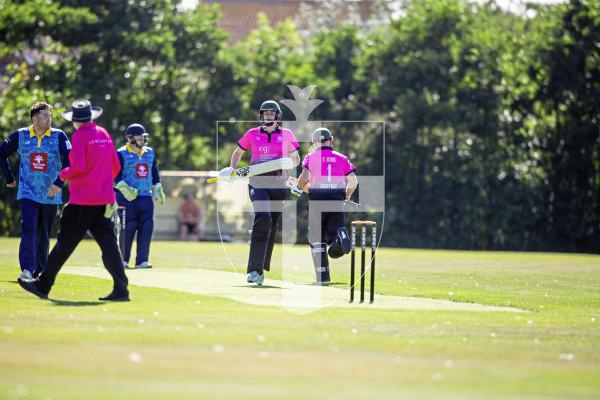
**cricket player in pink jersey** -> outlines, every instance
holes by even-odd
[[[247,282],[262,285],[264,281],[264,271],[269,271],[272,253],[279,226],[283,205],[288,195],[288,190],[285,185],[288,175],[286,171],[279,170],[269,173],[250,177],[249,184],[249,194],[255,213],[247,269]],[[279,122],[282,116],[281,108],[277,102],[269,100],[263,102],[259,110],[259,117],[261,125],[246,132],[238,142],[238,146],[231,156],[230,166],[221,170],[219,174],[219,180],[231,181],[231,175],[246,151],[250,149],[252,165],[285,157],[290,157],[296,167],[300,161],[298,153],[299,144],[291,130],[283,128]]]
[[[328,252],[330,257],[337,258],[351,251],[351,243],[345,225],[343,200],[350,198],[359,183],[355,174],[356,169],[346,156],[333,150],[333,136],[329,130],[324,128],[318,128],[313,134],[313,144],[316,150],[306,155],[302,163],[302,172],[298,180],[297,185],[291,188],[292,194],[300,196],[307,187],[310,201],[327,201],[336,210],[332,211],[330,206],[325,210],[319,210],[319,206],[311,209],[309,216],[309,239],[316,276],[317,284],[329,285],[330,279]],[[327,245],[330,245],[327,253]]]

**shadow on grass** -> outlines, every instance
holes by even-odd
[[[345,283],[332,281],[329,285],[323,285],[319,283],[314,282],[310,283],[298,283],[298,285],[307,286],[311,286],[328,287],[335,286],[343,289],[345,285]]]
[[[51,302],[56,306],[69,306],[73,307],[90,306],[97,306],[103,304],[107,303],[106,302],[100,301],[74,301],[62,300],[50,299]]]
[[[235,285],[234,287],[244,288],[245,287],[249,288],[262,289],[280,289],[284,290],[289,289],[280,286],[264,285],[259,286],[259,285],[252,286],[250,285]]]

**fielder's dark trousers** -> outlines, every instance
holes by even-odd
[[[53,222],[56,215],[57,205],[53,204],[42,204],[29,199],[21,199],[19,203],[21,211],[21,228],[22,232],[19,250],[19,259],[21,270],[27,269],[35,276],[40,274],[46,267],[48,255],[50,236]]]
[[[104,217],[105,206],[88,206],[68,204],[64,207],[60,220],[60,227],[57,237],[57,241],[49,255],[46,269],[38,278],[37,288],[44,293],[49,293],[61,268],[89,230],[100,247],[104,265],[112,277],[114,283],[113,292],[120,295],[128,293],[128,280],[125,273],[112,220]]]
[[[265,201],[271,201],[274,210],[281,210],[288,194],[288,188],[255,188],[249,184],[249,190],[250,198],[253,204],[255,217],[251,237],[251,241],[247,272],[257,271],[261,275],[264,270],[269,271],[272,253],[279,227],[279,221],[282,215],[281,211],[273,211],[270,209],[265,209]],[[256,203],[260,200],[260,204]]]
[[[125,248],[121,249],[124,262],[129,262],[131,254],[132,244],[137,231],[136,252],[135,265],[138,265],[149,260],[150,245],[154,228],[153,223],[154,204],[151,196],[139,196],[132,201],[125,201],[125,219],[126,223],[125,232]]]

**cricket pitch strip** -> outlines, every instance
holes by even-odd
[[[128,270],[129,285],[133,285],[173,290],[187,293],[228,298],[235,301],[260,306],[275,306],[287,308],[305,309],[314,311],[315,306],[321,305],[317,308],[333,307],[337,308],[427,310],[502,312],[527,312],[518,308],[486,305],[475,303],[464,303],[437,299],[376,294],[374,303],[348,303],[349,289],[335,286],[324,287],[305,283],[281,281],[267,278],[263,286],[250,285],[245,282],[245,275],[232,272],[192,269],[171,269],[165,270],[153,269],[151,270]],[[103,267],[68,267],[63,269],[66,273],[106,279],[111,278]]]

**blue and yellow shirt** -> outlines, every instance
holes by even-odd
[[[160,181],[160,178],[155,154],[152,148],[144,146],[140,153],[136,153],[128,143],[117,151],[120,163],[122,168],[120,174],[116,177],[115,182],[117,183],[122,179],[130,186],[138,190],[138,196],[152,196],[152,186]]]
[[[47,130],[42,136],[37,136],[32,126],[18,129],[0,144],[0,167],[8,183],[12,183],[14,179],[7,157],[18,151],[20,159],[19,168],[19,178],[17,199],[28,199],[43,204],[62,204],[62,189],[55,197],[50,197],[46,194],[52,184],[62,187],[63,183],[58,176],[61,169],[69,166],[69,153],[71,145],[65,133],[61,130],[52,128]]]

